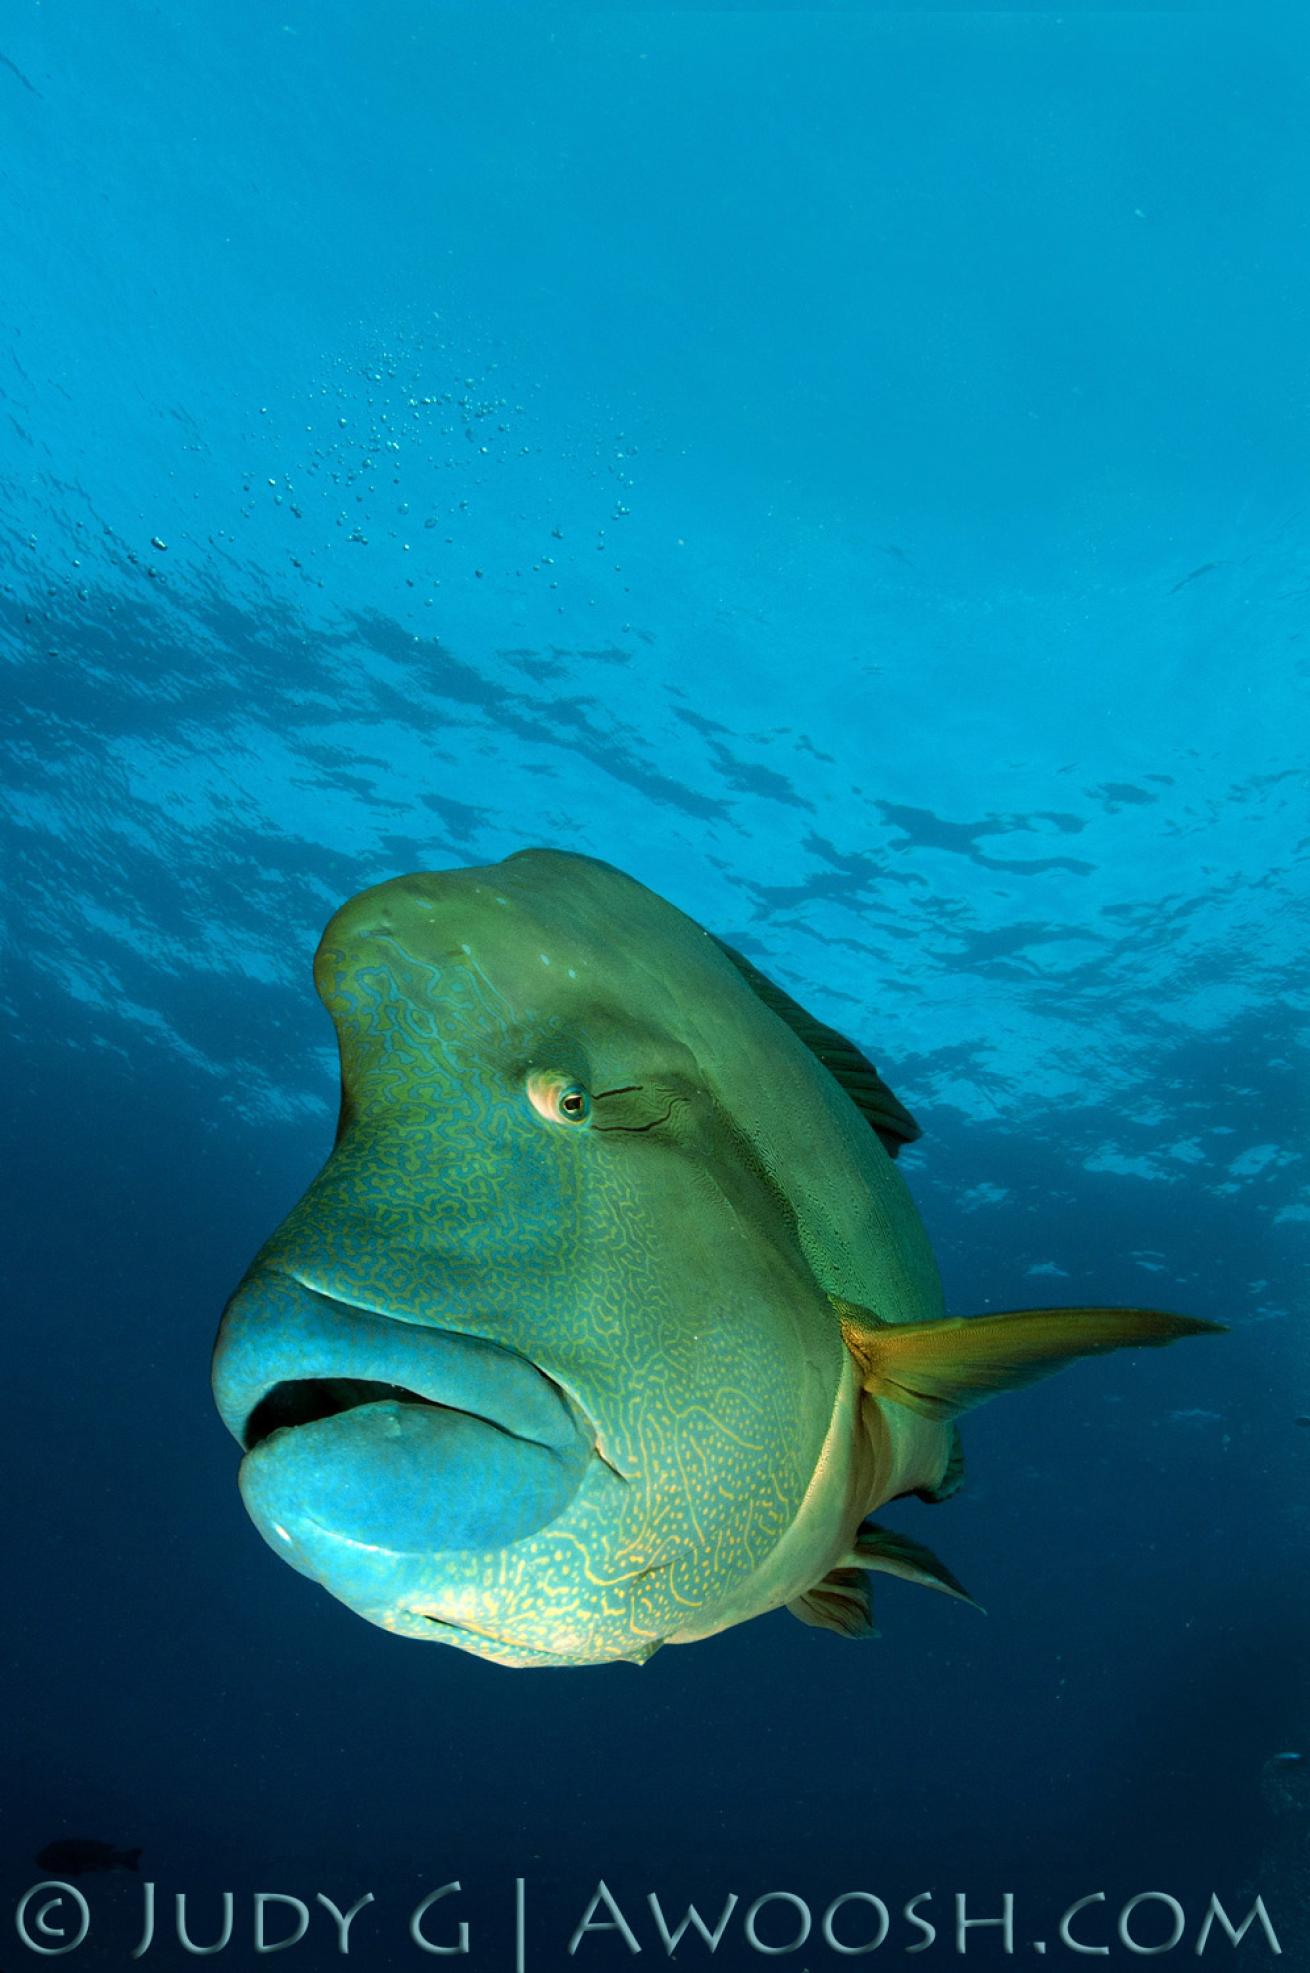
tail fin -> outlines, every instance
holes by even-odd
[[[1146,1309],[1105,1307],[1037,1309],[927,1323],[883,1324],[868,1310],[832,1297],[845,1340],[861,1371],[864,1388],[876,1397],[900,1404],[925,1417],[947,1420],[999,1393],[1036,1381],[1078,1358],[1123,1347],[1160,1346],[1190,1335],[1224,1332],[1223,1324]]]

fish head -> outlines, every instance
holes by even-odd
[[[710,936],[636,881],[591,857],[524,850],[495,866],[401,877],[358,895],[329,922],[314,963],[317,988],[337,1027],[342,1103],[335,1145],[322,1173],[255,1260],[224,1314],[213,1365],[218,1409],[244,1449],[240,1484],[250,1514],[276,1552],[372,1622],[514,1665],[576,1664],[644,1658],[756,1571],[796,1517],[828,1425],[843,1356],[839,1334],[797,1242],[786,1193],[734,1109],[731,1088],[772,1074],[768,1016]]]

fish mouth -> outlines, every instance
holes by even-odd
[[[247,1421],[243,1436],[244,1449],[249,1453],[276,1432],[312,1425],[365,1405],[387,1402],[434,1407],[436,1400],[397,1384],[359,1378],[309,1378],[286,1379],[274,1385],[256,1406]]]
[[[560,1387],[524,1356],[484,1338],[394,1317],[343,1300],[278,1269],[262,1268],[245,1281],[225,1311],[215,1352],[212,1386],[221,1416],[244,1449],[239,1481],[247,1509],[265,1538],[285,1559],[359,1609],[376,1606],[389,1565],[449,1551],[498,1549],[537,1531],[562,1513],[578,1490],[597,1443],[594,1429]]]

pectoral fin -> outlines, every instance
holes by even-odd
[[[841,1322],[843,1336],[860,1370],[864,1389],[875,1397],[899,1404],[931,1419],[947,1420],[1003,1391],[1018,1388],[1044,1377],[1079,1357],[1124,1347],[1161,1346],[1185,1336],[1221,1332],[1225,1325],[1146,1309],[1105,1307],[1040,1309],[924,1323],[886,1324],[862,1306],[830,1297]]]

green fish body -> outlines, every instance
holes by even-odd
[[[958,1582],[927,1550],[868,1518],[901,1494],[943,1499],[959,1481],[958,1412],[1089,1351],[1166,1340],[1214,1326],[1141,1310],[1058,1310],[949,1321],[932,1252],[893,1153],[918,1130],[865,1057],[675,907],[604,862],[562,852],[530,849],[489,867],[403,877],[358,895],[331,920],[316,956],[316,984],[338,1030],[343,1098],[335,1149],[307,1193],[258,1255],[223,1316],[213,1377],[220,1412],[243,1447],[242,1494],[270,1546],[375,1624],[519,1667],[646,1660],[661,1644],[694,1641],[784,1604],[805,1620],[852,1636],[871,1632],[868,1574],[881,1569],[962,1596]]]

